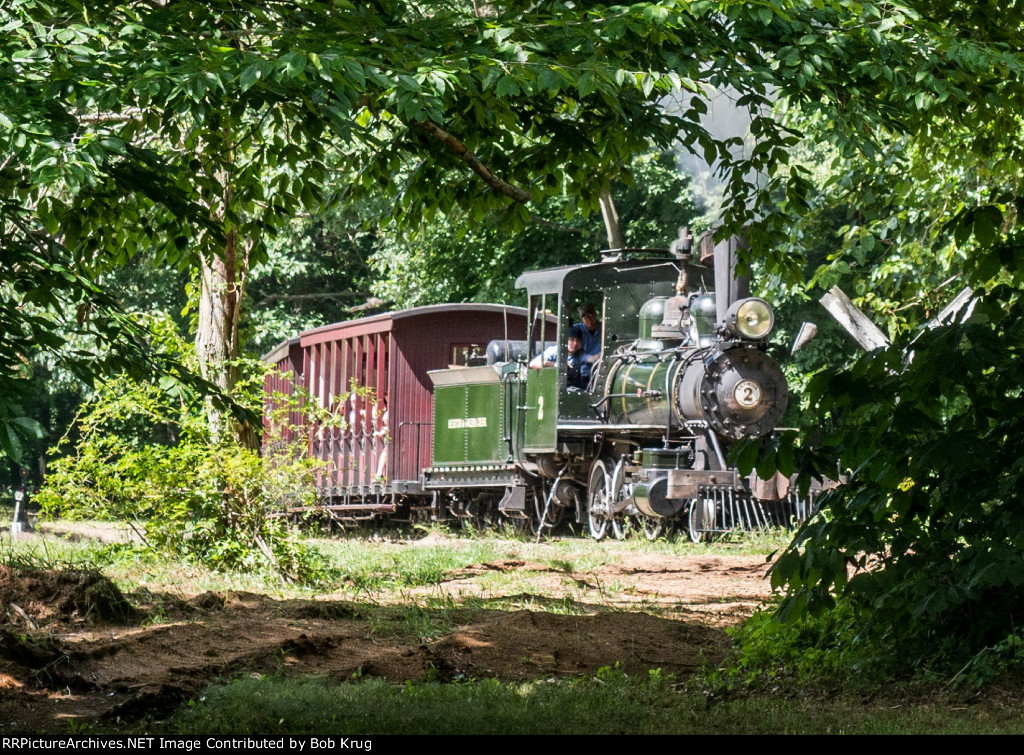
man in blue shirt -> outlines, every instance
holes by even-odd
[[[582,343],[577,335],[570,331],[567,341],[567,386],[574,388],[585,388],[586,384],[581,375],[583,356],[581,352]],[[558,357],[558,344],[553,344],[545,349],[543,353],[532,360],[529,366],[536,369],[556,366]]]
[[[581,321],[573,325],[570,329],[569,334],[578,338],[582,345],[581,368],[581,376],[584,387],[589,384],[593,367],[600,359],[602,347],[602,330],[601,325],[598,321],[595,307],[591,304],[585,304],[579,307],[578,314]]]

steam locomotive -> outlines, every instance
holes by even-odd
[[[492,305],[442,305],[380,315],[311,331],[282,344],[263,358],[276,366],[267,381],[267,408],[301,385],[308,400],[348,417],[331,428],[306,427],[309,452],[324,462],[317,489],[324,510],[344,520],[389,515],[478,522],[497,516],[542,530],[568,519],[585,526],[593,538],[622,537],[635,522],[653,539],[680,521],[695,541],[735,529],[751,529],[805,519],[813,501],[799,498],[783,477],[767,481],[741,474],[727,463],[730,445],[775,431],[787,405],[788,391],[781,368],[765,349],[774,325],[773,309],[764,300],[749,296],[746,280],[734,275],[738,238],[716,244],[705,235],[695,261],[692,240],[683,237],[668,250],[623,249],[606,252],[600,262],[523,273],[515,284],[526,291],[527,308]],[[599,316],[598,341],[586,385],[576,382],[566,343],[577,312],[592,308]]]

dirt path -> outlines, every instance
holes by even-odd
[[[653,555],[623,552],[615,564],[577,572],[511,559],[470,566],[450,573],[438,584],[404,593],[405,605],[335,600],[275,600],[262,595],[233,592],[187,596],[143,593],[123,598],[105,578],[83,573],[0,569],[0,612],[6,622],[0,632],[0,733],[69,731],[69,721],[115,723],[163,717],[207,684],[239,674],[316,674],[344,680],[356,675],[382,677],[392,681],[495,677],[508,680],[593,673],[618,662],[628,674],[658,667],[681,676],[721,658],[729,646],[723,627],[748,615],[769,593],[763,557]],[[499,595],[481,586],[490,572],[521,569],[536,572],[528,593]]]

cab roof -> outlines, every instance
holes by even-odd
[[[525,272],[518,277],[515,284],[517,288],[524,288],[529,296],[547,294],[561,294],[566,288],[599,287],[621,283],[636,282],[642,283],[654,279],[665,280],[676,276],[685,264],[691,277],[691,286],[695,281],[695,276],[700,276],[704,273],[711,274],[711,269],[692,262],[686,262],[665,250],[616,250],[611,253],[605,253],[605,258],[602,262],[558,267]],[[644,253],[644,257],[626,258],[625,252]],[[713,278],[708,279],[713,285]]]

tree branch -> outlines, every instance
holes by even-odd
[[[523,204],[530,202],[531,198],[528,192],[507,182],[493,174],[467,146],[432,121],[414,121],[414,125],[424,129],[467,164],[486,184],[499,193]]]
[[[600,195],[600,206],[606,230],[609,247],[611,249],[618,249],[623,248],[625,244],[619,220],[617,211],[615,207],[612,195],[610,189],[604,189]]]
[[[349,307],[344,310],[347,313],[354,313],[367,310],[379,308],[388,303],[388,300],[378,298],[371,296],[362,304]]]

